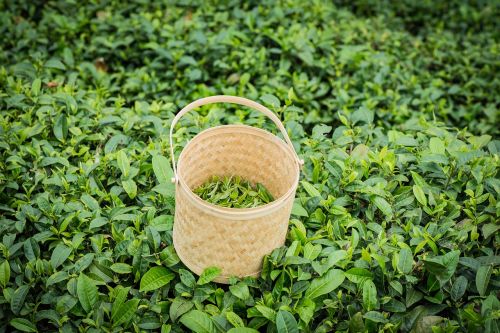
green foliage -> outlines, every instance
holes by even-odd
[[[0,275],[0,331],[165,332],[367,332],[499,332],[500,261],[499,103],[498,5],[492,1],[329,1],[190,2],[136,2],[110,1],[75,4],[64,2],[0,1]],[[305,163],[292,212],[286,245],[266,256],[260,278],[233,279],[228,287],[213,282],[221,271],[213,266],[197,278],[180,262],[171,241],[175,205],[168,137],[169,125],[179,108],[200,97],[222,93],[243,96],[263,103],[279,115]],[[211,126],[229,123],[243,123],[273,131],[277,130],[247,109],[213,105],[188,114],[173,134],[177,155],[190,137]]]
[[[192,191],[204,200],[217,205],[230,208],[252,208],[269,203],[274,200],[273,196],[271,194],[262,184],[258,183],[254,186],[239,176],[232,175],[223,177],[214,176],[203,184]]]

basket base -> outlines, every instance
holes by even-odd
[[[183,264],[192,272],[199,276],[203,273],[204,268],[201,268],[198,266],[191,264],[189,260],[186,260],[186,259],[179,250],[181,248],[176,245],[175,237],[173,237],[173,244],[177,255]],[[225,284],[229,284],[229,278],[231,278],[231,276],[219,275],[213,280],[211,281],[218,283]],[[261,270],[260,270],[250,274],[243,276],[238,276],[237,278],[253,277],[257,277],[261,274]]]

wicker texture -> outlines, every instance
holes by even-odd
[[[197,275],[201,274],[206,267],[216,266],[222,269],[222,274],[214,281],[227,284],[229,276],[257,276],[260,271],[263,257],[274,249],[284,244],[291,210],[299,177],[299,165],[295,154],[286,143],[267,131],[243,125],[225,125],[205,130],[193,138],[184,148],[179,158],[177,169],[176,205],[173,235],[174,246],[182,262]],[[266,205],[253,208],[241,209],[220,207],[204,201],[191,191],[215,175],[224,176],[239,175],[253,183],[262,183],[270,192],[276,200]]]

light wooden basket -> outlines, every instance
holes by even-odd
[[[300,167],[303,163],[296,153],[283,125],[275,114],[260,104],[244,98],[232,96],[213,96],[194,101],[181,110],[173,120],[170,130],[170,145],[174,176],[172,180],[176,185],[176,204],[173,237],[174,246],[180,259],[190,270],[199,275],[207,267],[216,266],[222,269],[222,274],[214,281],[227,284],[229,277],[259,276],[263,257],[274,249],[283,245],[286,237],[289,219],[299,179]],[[225,125],[204,130],[189,141],[182,151],[176,167],[172,134],[175,126],[184,114],[200,106],[221,102],[243,105],[259,111],[271,119],[281,131],[285,141],[264,130],[244,125]],[[253,208],[228,208],[214,205],[203,200],[191,191],[215,175],[220,176],[239,175],[253,183],[262,183],[276,199],[271,203]]]

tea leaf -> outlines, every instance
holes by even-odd
[[[55,269],[65,262],[71,253],[72,249],[64,245],[59,245],[53,250],[50,261],[53,268]]]
[[[312,197],[321,197],[321,193],[311,184],[305,181],[302,181],[302,184],[306,192]]]
[[[140,283],[140,292],[146,292],[158,289],[169,283],[176,276],[172,272],[165,268],[160,266],[152,268],[142,276]]]
[[[170,311],[169,313],[171,318],[174,322],[181,316],[185,313],[189,311],[194,305],[191,301],[185,299],[179,298],[175,298],[170,307]]]
[[[276,319],[276,324],[278,332],[293,333],[297,333],[299,332],[298,325],[293,315],[287,311],[281,310],[277,312]]]
[[[26,297],[27,296],[30,289],[30,285],[22,285],[16,289],[12,295],[11,302],[11,309],[13,313],[17,315],[21,310],[24,304]]]
[[[368,280],[363,283],[363,301],[364,307],[368,312],[377,308],[377,290],[375,284],[370,280]]]
[[[85,312],[90,312],[98,299],[98,290],[94,282],[88,277],[84,273],[80,273],[77,283],[77,295],[81,305]]]
[[[221,269],[217,267],[206,267],[200,276],[197,282],[198,285],[203,285],[208,283],[220,275],[221,271]]]
[[[313,279],[309,287],[306,292],[305,296],[310,299],[313,299],[318,297],[329,293],[334,290],[341,285],[345,278],[344,272],[340,270],[334,269],[330,269],[323,277]]]
[[[420,186],[418,185],[413,185],[413,192],[415,196],[419,203],[420,203],[424,206],[427,206],[427,199],[424,192]]]
[[[116,263],[112,265],[111,264],[110,269],[119,274],[128,274],[132,272],[132,266],[129,265],[124,263]]]
[[[126,153],[122,150],[118,152],[117,157],[117,163],[124,177],[128,177],[128,176],[130,169],[130,163]]]
[[[476,274],[476,286],[478,291],[481,296],[485,295],[490,279],[490,278],[492,271],[492,267],[488,265],[489,266],[481,266],[478,270]]]
[[[199,333],[215,333],[216,331],[215,325],[214,325],[209,316],[205,313],[201,311],[197,310],[193,310],[183,315],[180,319],[180,322],[188,328],[194,332]]]
[[[35,325],[30,321],[26,319],[22,318],[13,318],[9,323],[11,326],[23,332],[38,332],[38,331]]]
[[[167,184],[171,184],[171,179],[173,176],[173,172],[170,165],[170,161],[165,157],[161,155],[154,155],[152,159],[153,169],[156,177],[160,185],[161,184],[165,183]]]
[[[4,260],[0,266],[0,284],[1,284],[3,288],[5,288],[10,279],[10,266],[8,261],[6,260]]]
[[[112,316],[111,320],[113,323],[113,327],[128,323],[133,317],[137,309],[140,300],[138,299],[132,299],[118,306],[116,311]]]
[[[464,294],[466,290],[468,283],[467,279],[463,276],[461,276],[457,278],[457,279],[453,284],[451,291],[451,296],[454,301],[456,301],[460,299]]]
[[[411,250],[407,248],[404,248],[400,250],[398,260],[398,269],[404,274],[408,274],[411,272],[413,261]]]

